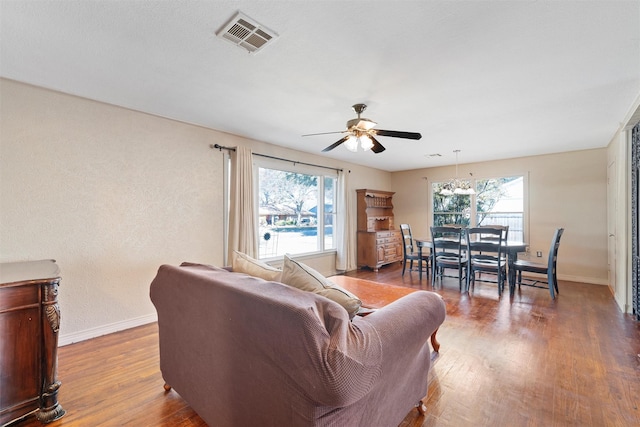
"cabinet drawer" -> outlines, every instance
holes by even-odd
[[[390,247],[385,247],[385,257],[393,257],[397,255],[397,248],[394,246],[388,246]]]
[[[34,285],[32,286],[7,286],[0,288],[0,312],[32,305],[39,305],[39,292],[41,287]]]

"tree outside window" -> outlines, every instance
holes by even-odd
[[[446,196],[441,194],[442,190],[448,183],[433,183],[433,226],[440,226],[455,224],[467,227],[471,225],[471,196],[467,195],[456,195]]]
[[[523,241],[524,237],[524,188],[522,176],[511,177],[484,179],[476,181],[476,221],[477,226],[486,225],[504,225],[509,226],[508,240],[515,241]]]
[[[299,254],[335,249],[333,235],[336,178],[269,168],[259,167],[259,258],[267,258],[290,254]]]

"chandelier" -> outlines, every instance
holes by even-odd
[[[452,179],[448,182],[443,185],[439,195],[447,196],[456,195],[472,195],[476,193],[468,181],[462,181],[458,179],[458,153],[462,150],[456,149],[454,152],[456,156],[456,170],[455,179]]]

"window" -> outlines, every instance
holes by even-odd
[[[307,170],[297,165],[283,164],[267,160],[257,163],[259,217],[258,221],[259,255],[261,259],[281,256],[286,253],[299,254],[335,250],[335,241],[333,231],[335,216],[337,174],[330,171],[319,173],[313,170]]]
[[[524,241],[524,211],[523,176],[515,177],[483,179],[476,181],[476,225],[504,225],[509,226],[508,240],[515,241]]]
[[[440,226],[454,224],[459,224],[465,226],[470,226],[472,217],[471,206],[471,196],[467,195],[455,195],[447,196],[440,194],[446,183],[438,183],[436,182],[432,184],[433,192],[433,226]]]
[[[482,179],[467,181],[466,183],[475,188],[476,195],[455,195],[446,196],[439,193],[447,183],[441,182],[432,183],[433,199],[433,226],[439,226],[449,224],[458,224],[468,227],[472,227],[484,225],[509,225],[508,241],[524,241],[524,176],[519,176]]]

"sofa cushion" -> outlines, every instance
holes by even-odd
[[[280,281],[281,274],[281,270],[278,269],[238,251],[234,251],[232,258],[232,267],[233,271],[243,273],[269,281]]]
[[[282,273],[281,282],[288,285],[302,290],[319,294],[336,302],[345,308],[351,319],[355,316],[362,304],[361,300],[355,295],[327,279],[324,276],[314,269],[285,255]]]

